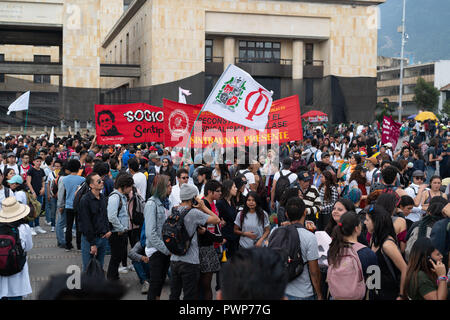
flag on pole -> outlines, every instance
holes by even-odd
[[[48,142],[50,143],[54,143],[54,127],[53,125],[51,131],[50,135],[49,140]]]
[[[186,97],[184,96],[190,96],[191,94],[189,90],[181,89],[183,88],[179,87],[179,98],[178,102],[181,103],[182,103],[186,104],[187,102],[186,101]]]
[[[273,92],[270,92],[253,79],[250,74],[239,68],[234,65],[230,64],[222,75],[205,102],[204,107],[202,111],[208,111],[230,121],[261,131],[265,130],[265,127],[268,121],[268,116],[272,103],[272,96]]]
[[[30,91],[28,91],[22,95],[18,98],[9,106],[7,114],[8,116],[13,111],[17,111],[28,110],[29,104]]]

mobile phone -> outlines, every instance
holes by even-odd
[[[193,201],[193,205],[196,206],[198,205],[198,203],[196,199],[194,197]]]
[[[430,256],[427,257],[427,262],[428,266],[430,269],[434,267],[433,266],[431,262],[429,261],[432,260],[434,264],[437,264],[437,262]]]

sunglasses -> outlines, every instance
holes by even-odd
[[[180,179],[185,180],[186,180],[189,178],[186,176],[182,177],[180,177]]]
[[[99,184],[103,183],[105,181],[101,180],[97,180],[96,183]]]
[[[415,178],[419,180],[420,180],[424,181],[425,179],[426,178],[419,176],[415,176],[417,177],[413,177]]]

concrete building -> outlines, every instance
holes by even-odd
[[[302,113],[312,109],[323,110],[332,122],[341,122],[350,120],[369,121],[368,114],[373,118],[376,101],[377,50],[377,5],[386,0],[310,0],[298,1],[204,0],[136,0],[132,1],[112,0],[41,0],[0,2],[0,53],[5,48],[1,44],[22,45],[27,41],[12,43],[2,39],[2,31],[7,36],[13,26],[22,28],[21,38],[30,40],[32,32],[42,34],[46,29],[56,41],[47,45],[59,47],[59,55],[49,58],[59,61],[53,66],[45,65],[53,70],[51,74],[59,77],[58,96],[59,118],[88,120],[93,118],[93,104],[98,103],[121,103],[144,102],[161,106],[163,98],[178,99],[178,85],[194,93],[188,99],[189,103],[202,103],[225,68],[231,63],[243,68],[268,89],[273,90],[275,99],[295,94],[299,94]],[[19,55],[11,56],[5,55],[4,62],[0,62],[0,73],[11,74],[11,62],[21,61]],[[14,63],[15,69],[35,74],[43,64],[33,63],[32,69],[25,63]],[[11,5],[15,14],[4,22],[2,13]],[[36,19],[31,12],[46,11]]]
[[[422,64],[408,65],[404,66],[402,103],[403,107],[402,116],[406,117],[418,113],[419,111],[416,105],[413,101],[415,87],[418,79],[422,78],[427,82],[434,85],[438,90],[444,89],[441,93],[437,110],[441,110],[446,98],[446,91],[444,87],[450,84],[450,60],[442,60],[440,61]],[[397,103],[398,107],[400,80],[400,67],[380,69],[377,73],[377,102],[382,102],[386,97],[392,103]],[[398,116],[398,110],[394,113]]]

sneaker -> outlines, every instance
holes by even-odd
[[[135,270],[133,265],[129,265],[128,268],[129,271],[134,272],[135,272]]]
[[[31,229],[31,233],[33,236],[37,235],[36,230],[35,232],[35,228],[32,227]]]
[[[65,252],[69,252],[73,249],[71,248],[67,248],[66,247]]]
[[[118,270],[119,273],[126,274],[128,273],[128,268],[126,267],[120,267]]]
[[[149,290],[149,283],[148,281],[144,281],[143,285],[142,283],[141,293],[143,294],[147,294]]]
[[[51,222],[49,222],[45,221],[46,225],[50,226],[51,224]]]
[[[55,232],[55,227],[52,227],[51,230],[51,232]]]
[[[44,234],[48,233],[39,226],[38,226],[36,227],[35,228],[35,232],[37,233]]]

